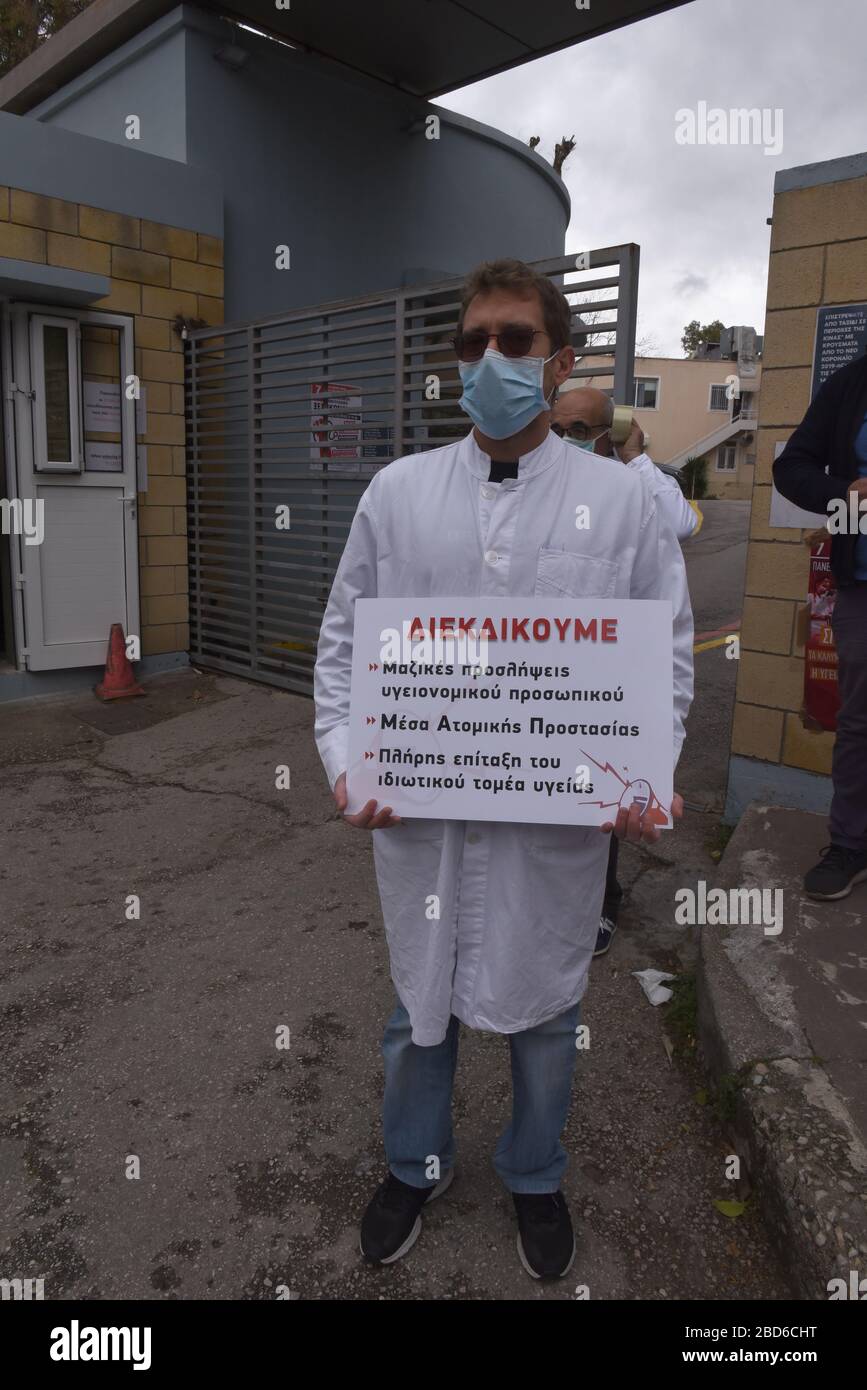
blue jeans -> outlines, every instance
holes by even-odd
[[[494,1168],[509,1191],[524,1193],[549,1193],[557,1190],[568,1159],[560,1139],[568,1111],[576,1053],[576,1029],[579,1022],[580,1002],[553,1019],[523,1032],[509,1034],[513,1093],[512,1119],[499,1139],[493,1159]],[[437,1157],[441,1177],[454,1165],[455,1149],[451,1113],[452,1091],[457,1057],[459,1021],[452,1015],[445,1040],[436,1046],[422,1047],[412,1042],[410,1019],[400,1003],[386,1026],[382,1046],[385,1068],[383,1121],[386,1155],[391,1173],[416,1188],[437,1185],[430,1159]]]

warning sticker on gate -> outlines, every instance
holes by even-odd
[[[432,598],[356,600],[351,695],[347,814],[358,813],[371,799],[402,817],[598,825],[614,820],[619,807],[638,802],[647,818],[662,828],[670,827],[673,789],[673,675],[671,606],[668,601],[548,598]]]

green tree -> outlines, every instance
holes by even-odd
[[[689,456],[679,470],[678,479],[682,491],[687,498],[696,500],[707,498],[707,457]]]
[[[7,73],[69,21],[88,7],[92,0],[0,0],[0,75]]]
[[[685,326],[681,341],[684,352],[687,356],[696,350],[701,342],[712,343],[718,343],[725,326],[719,319],[707,325],[700,325],[698,320],[694,320]]]

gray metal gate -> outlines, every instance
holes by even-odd
[[[318,305],[249,323],[197,329],[188,337],[185,375],[190,593],[190,655],[196,663],[310,694],[319,625],[356,506],[372,474],[395,457],[442,445],[467,433],[470,423],[457,404],[462,389],[450,341],[456,326],[462,280],[454,280]],[[573,303],[573,340],[580,355],[573,377],[611,377],[615,402],[632,403],[639,250],[631,244],[534,263],[536,269],[553,277]],[[593,360],[614,353],[613,369]]]

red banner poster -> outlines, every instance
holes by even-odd
[[[811,548],[811,555],[808,599],[809,621],[805,652],[804,723],[808,726],[834,732],[839,704],[837,653],[834,645],[831,623],[836,595],[836,586],[830,566],[831,541],[829,537]]]

